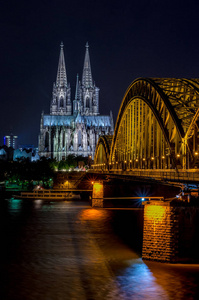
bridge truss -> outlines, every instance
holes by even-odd
[[[94,166],[98,166],[111,169],[120,169],[124,170],[129,169],[183,169],[185,170],[199,167],[199,79],[153,78],[139,78],[132,82],[125,94],[121,104],[117,119],[113,137],[101,137],[96,148],[94,162]]]

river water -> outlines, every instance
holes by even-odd
[[[133,299],[137,300],[144,299],[199,299],[199,265],[174,265],[143,261],[141,257],[143,214],[143,209],[92,209],[87,202],[73,201],[47,203],[42,201],[12,200],[2,200],[0,204],[1,222],[1,248],[3,252],[1,256],[1,270],[2,274],[1,281],[0,299],[21,300],[52,300],[89,299],[94,300],[103,299]]]

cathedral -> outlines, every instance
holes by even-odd
[[[95,84],[92,76],[88,42],[86,46],[85,56],[82,77],[81,81],[77,75],[75,94],[74,100],[71,102],[71,89],[68,81],[65,63],[63,43],[61,45],[56,82],[53,86],[52,98],[50,106],[50,114],[41,113],[40,131],[38,145],[40,157],[54,158],[58,160],[58,161],[63,160],[70,154],[79,155],[86,157],[90,156],[94,158],[95,149],[99,136],[104,135],[112,135],[114,130],[113,119],[112,113],[110,111],[110,115],[100,115],[99,110],[99,89]]]

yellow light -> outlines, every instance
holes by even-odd
[[[198,154],[198,152],[195,152],[196,157]]]
[[[138,162],[138,159],[136,159],[136,162]]]
[[[79,216],[80,216],[81,220],[96,220],[100,219],[102,220],[106,218],[107,216],[108,218],[108,211],[104,210],[100,210],[94,209],[88,208],[90,209],[86,209],[82,210]]]
[[[115,163],[118,164],[118,162]]]
[[[93,180],[92,182],[92,186],[94,184]]]
[[[132,161],[133,160],[130,160],[130,164]]]
[[[151,157],[151,160],[154,160],[154,157]]]
[[[162,221],[163,218],[165,218],[166,212],[166,208],[165,206],[153,205],[147,205],[149,206],[145,207],[145,218],[148,219],[152,220],[156,220],[157,221],[155,222]]]
[[[126,159],[125,162],[126,164]]]
[[[162,159],[165,159],[165,156],[162,156]]]
[[[180,157],[180,154],[177,154],[177,157]]]
[[[145,161],[145,158],[143,158],[143,161]]]

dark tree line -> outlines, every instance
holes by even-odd
[[[10,161],[0,160],[0,181],[7,181],[11,183],[15,182],[16,183],[22,183],[27,182],[30,187],[33,181],[42,181],[44,186],[49,184],[49,180],[53,179],[56,170],[67,170],[70,168],[74,168],[78,166],[79,162],[86,163],[88,160],[81,156],[77,157],[73,155],[69,155],[66,160],[58,162],[53,159],[47,159],[43,157],[39,160],[32,162],[28,159],[20,159],[17,161]]]

